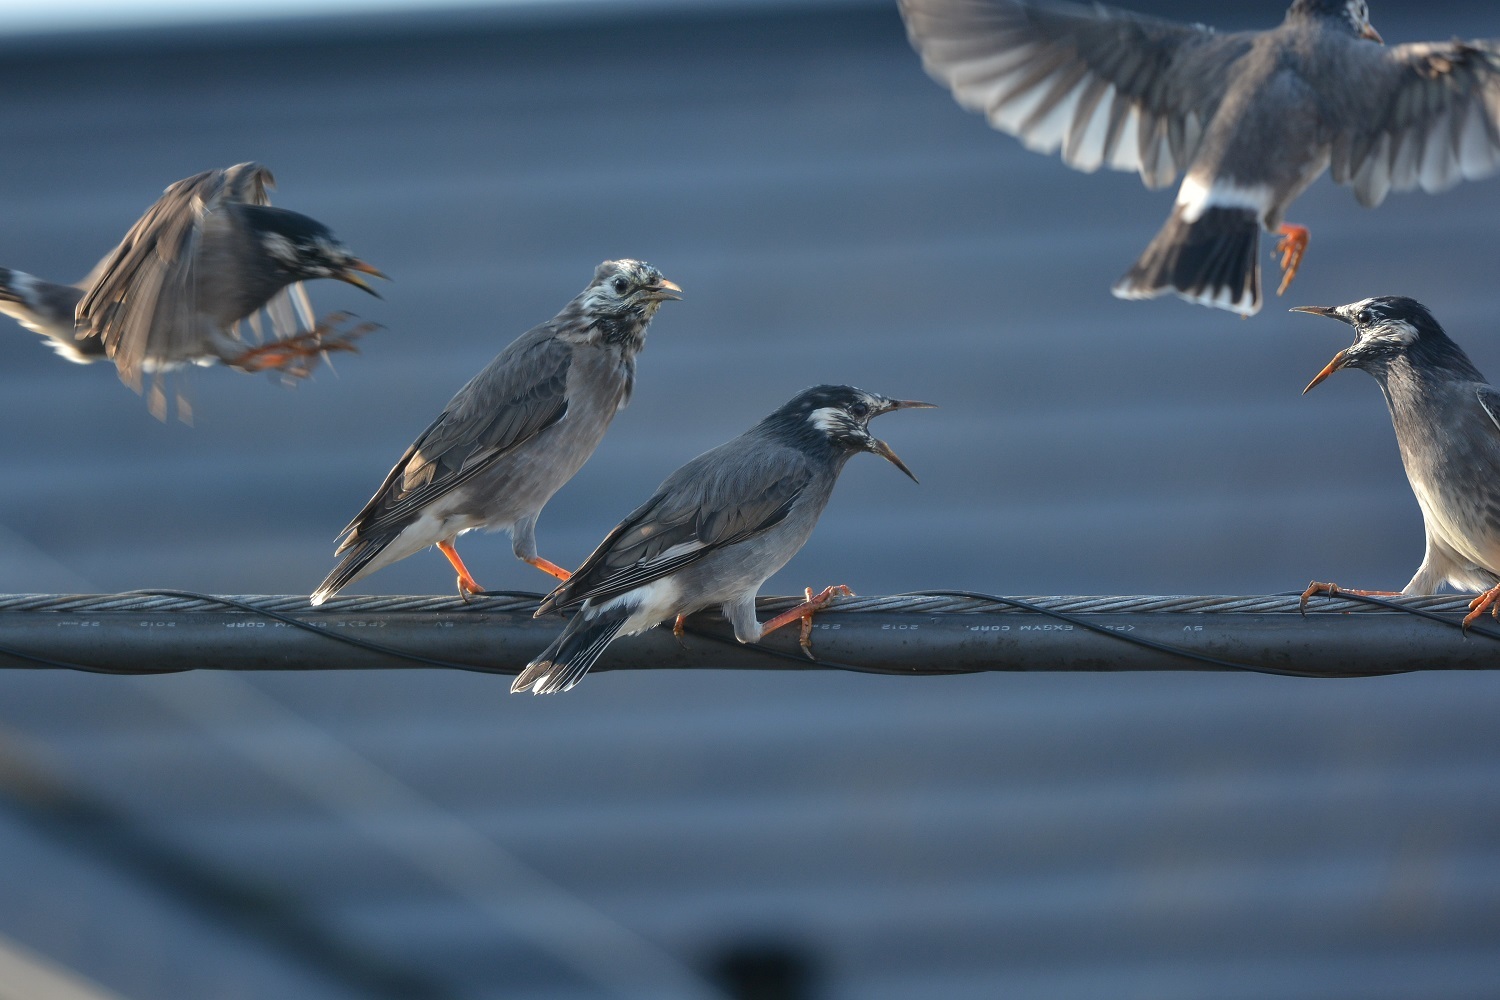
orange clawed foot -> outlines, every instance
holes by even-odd
[[[572,574],[568,571],[546,559],[539,557],[522,559],[527,563],[563,582],[569,581]]]
[[[1481,616],[1488,609],[1493,617],[1500,619],[1500,585],[1478,595],[1471,601],[1469,614],[1462,620],[1462,627],[1466,631],[1475,620]]]
[[[319,358],[331,351],[358,352],[354,341],[378,328],[377,324],[364,321],[340,333],[336,328],[352,318],[348,313],[335,313],[320,321],[314,329],[258,346],[226,362],[231,366],[252,373],[275,370],[293,378],[304,378],[310,374]]]
[[[457,584],[459,595],[467,603],[471,596],[483,595],[485,591],[470,574],[456,550],[451,540],[437,542],[438,548],[457,572]]]
[[[1359,596],[1401,596],[1401,592],[1370,590],[1363,590],[1341,587],[1333,583],[1324,583],[1313,581],[1302,594],[1299,603],[1299,611],[1305,614],[1308,601],[1313,597],[1322,594],[1334,598],[1340,594],[1349,594]]]
[[[814,613],[825,607],[836,596],[857,596],[847,585],[834,585],[826,588],[815,597],[810,587],[805,589],[805,601],[767,622],[762,628],[761,633],[762,637],[794,621],[801,620],[801,629],[799,642],[805,654],[811,659],[816,660],[811,648],[811,630]]]
[[[1295,277],[1310,240],[1310,232],[1306,227],[1290,224],[1282,224],[1277,231],[1281,236],[1275,251],[1281,254],[1280,267],[1284,273],[1277,292],[1278,296],[1283,295],[1289,287]]]

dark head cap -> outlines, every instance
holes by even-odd
[[[354,256],[333,234],[329,228],[316,220],[296,212],[260,206],[246,206],[243,210],[270,261],[286,275],[288,282],[326,278],[343,281],[379,297],[360,275],[387,278],[381,271]]]
[[[1336,371],[1348,367],[1364,369],[1378,375],[1387,370],[1392,361],[1405,357],[1414,367],[1449,369],[1458,377],[1479,378],[1478,374],[1461,350],[1449,338],[1427,308],[1413,299],[1399,296],[1379,296],[1336,307],[1311,306],[1297,307],[1292,310],[1336,319],[1355,328],[1355,341],[1350,347],[1338,353],[1303,391],[1308,391]]]
[[[1383,40],[1370,23],[1366,0],[1294,0],[1287,12],[1287,19],[1315,19],[1336,24],[1347,29],[1353,36],[1384,44]]]
[[[893,399],[846,385],[820,385],[803,390],[767,419],[798,435],[821,440],[844,452],[870,451],[886,459],[915,481],[915,477],[889,446],[869,433],[868,424],[874,417],[899,409],[914,408],[930,408],[936,405],[917,401]]]

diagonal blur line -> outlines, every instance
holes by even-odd
[[[84,978],[74,971],[62,967],[7,938],[0,937],[0,1000],[123,1000],[122,996]]]
[[[549,953],[614,996],[684,1000],[717,1000],[723,995],[665,951],[604,914],[523,861],[476,828],[236,675],[199,672],[163,678],[138,678],[139,688],[261,771],[304,795],[369,841],[402,858],[456,896],[465,899],[512,934]]]
[[[722,1000],[723,994],[669,953],[606,915],[519,858],[478,829],[238,675],[210,670],[169,676],[127,678],[138,690],[234,753],[252,767],[292,789],[361,836],[405,861],[456,897],[470,903],[507,932],[554,957],[614,997],[659,1000]],[[99,590],[79,574],[1,523],[0,542],[25,553],[25,562],[65,576],[67,586],[81,593]]]

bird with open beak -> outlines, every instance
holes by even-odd
[[[23,323],[57,340],[49,329],[66,323],[56,304],[72,300],[76,349],[59,351],[74,361],[112,360],[123,382],[140,392],[143,371],[155,375],[150,402],[152,412],[163,418],[167,409],[160,374],[183,366],[219,363],[248,372],[274,370],[295,376],[307,375],[314,360],[331,350],[353,350],[352,340],[370,330],[369,324],[338,333],[339,314],[317,325],[301,282],[321,278],[343,281],[379,298],[364,276],[385,277],[378,269],[353,255],[325,225],[305,215],[269,206],[267,190],[275,181],[265,165],[248,162],[195,175],[172,184],[108,255],[76,286],[52,285],[13,271],[6,287],[24,289],[27,295],[8,313],[24,307]],[[270,320],[272,339],[254,348],[241,339],[241,320],[255,326],[262,309]],[[187,418],[181,398],[178,413]]]
[[[1387,401],[1405,470],[1424,517],[1427,550],[1420,566],[1400,595],[1431,595],[1445,584],[1457,589],[1480,591],[1463,622],[1466,628],[1487,609],[1500,617],[1500,484],[1500,396],[1422,304],[1405,297],[1380,296],[1337,307],[1309,306],[1292,310],[1335,319],[1354,328],[1355,343],[1335,355],[1304,389],[1305,393],[1345,367],[1363,370],[1376,379]],[[1302,596],[1303,604],[1318,592],[1392,596],[1396,592],[1352,590],[1314,581]]]
[[[851,595],[847,585],[829,586],[816,595],[808,587],[805,602],[760,625],[754,603],[760,586],[803,547],[827,503],[846,461],[861,451],[881,456],[915,481],[915,477],[888,444],[869,433],[868,424],[875,416],[903,409],[931,407],[935,404],[889,398],[844,385],[822,385],[804,390],[744,434],[693,459],[668,477],[650,498],[616,526],[576,572],[542,601],[536,615],[577,609],[557,639],[516,677],[511,692],[554,693],[575,687],[618,634],[634,635],[669,620],[680,635],[684,616],[719,604],[741,643],[750,643],[797,620],[802,623],[801,646],[810,658],[811,617],[837,594]]]

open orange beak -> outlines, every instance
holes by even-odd
[[[1303,390],[1304,394],[1325,380],[1328,376],[1342,368],[1346,361],[1347,349],[1337,353],[1334,357],[1312,380]]]
[[[358,275],[367,274],[385,280],[390,280],[388,276],[373,266],[359,259],[352,259],[344,265],[344,269],[333,277],[359,288],[377,298],[381,298],[380,294]]]
[[[1337,354],[1314,378],[1303,390],[1303,395],[1319,384],[1330,375],[1344,367],[1347,360],[1348,348]],[[1338,312],[1335,307],[1319,306],[1301,306],[1293,307],[1290,311],[1304,313],[1332,318],[1350,325],[1350,320]]]

